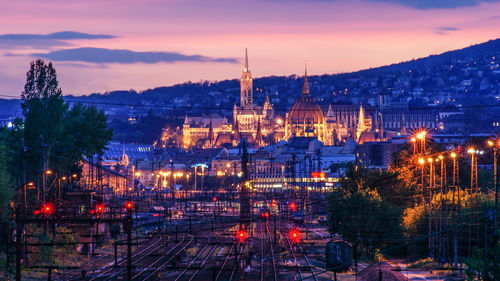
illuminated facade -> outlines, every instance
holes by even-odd
[[[292,137],[315,137],[319,140],[328,145],[330,143],[326,137],[326,124],[322,109],[316,102],[316,100],[309,95],[309,87],[307,79],[307,71],[306,69],[303,87],[302,94],[296,101],[289,112],[286,117],[285,130],[285,140],[288,140]]]
[[[237,145],[241,138],[245,138],[250,143],[259,146],[263,146],[282,139],[282,131],[283,124],[276,120],[273,106],[270,102],[267,93],[263,105],[259,106],[253,103],[253,79],[248,64],[248,54],[245,50],[245,60],[240,82],[240,105],[234,105],[233,112],[233,122],[231,123],[224,117],[214,115],[198,117],[190,117],[186,116],[182,129],[182,147],[186,149],[194,146],[206,148],[219,147],[225,144]]]
[[[244,66],[240,80],[240,106],[234,105],[233,114],[233,125],[235,133],[246,136],[248,141],[253,142],[260,146],[267,144],[265,140],[274,130],[275,124],[273,121],[275,119],[273,106],[270,102],[267,93],[263,106],[258,106],[253,103],[253,79],[248,64],[248,55],[246,50],[245,53],[245,61]]]
[[[287,141],[293,137],[315,137],[327,146],[336,145],[349,139],[360,140],[362,133],[371,129],[371,116],[362,106],[344,105],[331,105],[325,110],[321,108],[314,98],[310,96],[310,91],[307,79],[307,69],[305,74],[302,94],[295,102],[284,120],[277,116],[267,94],[263,105],[255,105],[253,101],[253,78],[249,68],[247,51],[245,51],[244,65],[240,80],[240,105],[234,105],[233,112],[233,120],[231,124],[225,117],[212,115],[203,117],[186,117],[182,129],[182,147],[186,149],[194,146],[206,148],[220,147],[224,144],[237,145],[241,139],[246,139],[248,143],[260,147],[283,140]]]

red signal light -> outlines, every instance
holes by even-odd
[[[213,201],[216,202],[217,201],[217,197],[213,197]]]
[[[39,215],[40,214],[40,210],[35,210],[34,213],[34,215]]]
[[[293,243],[300,243],[300,233],[298,229],[292,229],[290,232],[290,239],[291,239]]]
[[[99,204],[96,206],[96,210],[98,214],[102,214],[104,211],[104,206],[103,204]]]
[[[133,206],[133,203],[132,202],[128,202],[126,203],[126,207],[128,210],[132,210]]]
[[[276,200],[274,199],[272,199],[271,203],[271,207],[274,207],[276,204]]]
[[[266,219],[270,218],[269,217],[269,213],[268,212],[265,212],[261,213],[261,216]]]
[[[290,209],[293,211],[297,210],[296,209],[296,207],[295,202],[294,204],[293,202],[289,204]]]
[[[242,243],[245,241],[245,240],[247,236],[246,232],[243,230],[239,230],[237,233],[237,238],[241,244]]]
[[[42,213],[43,211],[44,215],[48,216],[48,215],[52,214],[53,210],[53,208],[51,204],[49,203],[45,203],[42,208]]]

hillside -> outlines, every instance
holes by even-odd
[[[314,76],[310,77],[311,94],[322,104],[335,103],[374,103],[375,94],[389,93],[392,99],[417,104],[426,104],[438,102],[444,103],[467,104],[471,102],[496,103],[500,82],[499,60],[500,56],[500,38],[469,47],[396,64],[349,73]],[[133,91],[115,91],[100,94],[96,93],[79,97],[68,95],[64,96],[67,101],[93,103],[106,110],[111,117],[126,115],[131,113],[144,114],[151,108],[155,114],[173,114],[182,116],[188,114],[198,114],[214,112],[230,116],[234,104],[239,102],[239,86],[238,79],[215,82],[187,83],[145,90],[140,92]],[[296,97],[300,95],[303,78],[293,75],[288,77],[280,76],[261,77],[254,80],[254,101],[261,105],[267,92],[276,110],[284,112],[288,110]],[[0,105],[0,111],[9,115],[20,110],[15,103],[3,101]],[[474,98],[481,94],[481,99]]]

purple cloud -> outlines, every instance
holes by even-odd
[[[237,63],[239,60],[235,58],[217,58],[198,55],[186,55],[175,52],[139,52],[128,50],[85,47],[86,48],[79,48],[59,50],[46,53],[38,53],[32,54],[33,56],[45,58],[55,61],[74,61],[94,63],[120,63],[124,64],[135,63],[158,63],[163,62],[167,63],[180,62],[209,62],[232,63]]]

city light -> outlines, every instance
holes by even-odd
[[[267,212],[263,212],[261,213],[261,217],[262,217],[266,219],[270,218],[269,217],[269,213]]]
[[[52,174],[53,172],[51,170],[47,170],[45,173],[48,175]]]
[[[133,203],[129,201],[129,202],[126,203],[126,209],[131,210],[132,210],[133,206]]]
[[[421,158],[418,160],[420,164],[425,164],[425,160],[422,158]]]
[[[457,156],[455,152],[452,152],[451,155],[452,158],[456,158],[456,156]]]
[[[104,211],[104,206],[103,204],[99,204],[96,206],[96,210],[98,214],[102,214]]]
[[[416,140],[415,136],[414,138],[413,136],[411,139],[412,142],[415,142]]]
[[[432,163],[433,161],[433,159],[429,157],[428,159],[427,159],[429,163]]]
[[[296,207],[295,203],[291,202],[289,205],[290,209],[293,211],[297,210],[296,209]]]
[[[292,229],[290,232],[290,238],[292,242],[296,244],[299,243],[300,243],[300,233],[298,229]]]
[[[237,232],[237,238],[239,241],[239,243],[243,243],[246,239],[247,237],[247,233],[242,229]]]
[[[53,212],[53,207],[51,203],[45,203],[42,207],[42,212],[43,212],[45,216],[51,215]]]

